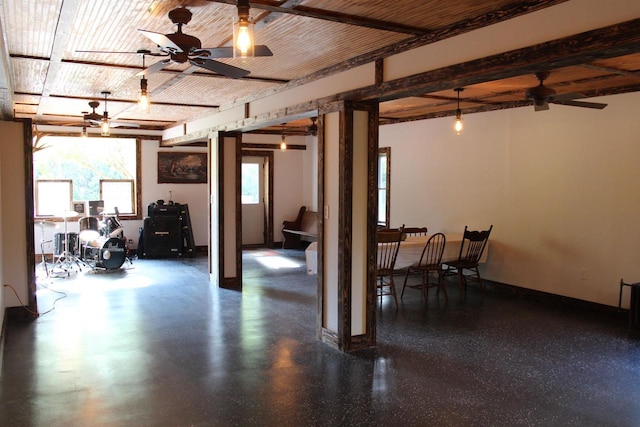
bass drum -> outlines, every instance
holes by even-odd
[[[96,262],[96,266],[103,267],[107,269],[116,269],[122,266],[126,258],[125,243],[123,240],[115,238],[109,238],[109,239],[101,243],[98,249],[98,256]]]

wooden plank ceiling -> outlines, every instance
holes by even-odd
[[[274,56],[256,58],[246,64],[233,59],[218,60],[251,71],[246,78],[232,79],[186,63],[173,63],[147,77],[153,107],[146,113],[136,105],[140,89],[140,77],[136,75],[143,67],[143,57],[137,51],[143,49],[156,53],[158,48],[139,29],[165,34],[176,32],[176,26],[168,19],[168,13],[176,7],[187,7],[194,16],[181,30],[200,39],[203,47],[228,47],[232,32],[231,21],[237,15],[236,0],[184,0],[4,0],[2,26],[12,83],[12,107],[15,118],[31,118],[38,124],[83,125],[83,112],[90,112],[88,101],[99,100],[98,114],[104,111],[103,91],[110,91],[107,106],[110,117],[123,124],[144,129],[163,129],[210,113],[217,107],[298,79],[316,77],[348,67],[354,58],[381,59],[399,46],[415,46],[426,43],[427,36],[437,34],[450,35],[558,4],[563,1],[464,0],[449,2],[439,0],[397,1],[390,8],[388,0],[376,0],[345,2],[340,0],[258,0],[251,2],[251,15],[256,18],[256,42],[269,46]],[[545,83],[559,94],[572,93],[592,96],[634,90],[640,83],[640,53],[626,53],[618,57],[553,70]],[[525,95],[526,89],[539,84],[533,73],[469,85],[461,93],[460,108],[466,113],[528,105]],[[457,93],[451,88],[429,93],[415,93],[410,96],[381,103],[381,123],[387,123],[453,115],[457,107]],[[310,120],[304,119],[286,124],[288,133],[306,133]],[[145,55],[145,65],[149,66],[164,58]],[[277,133],[282,129],[275,127],[263,131]]]

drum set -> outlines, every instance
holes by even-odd
[[[78,219],[79,233],[68,232],[68,222],[70,218],[78,217],[78,213],[74,211],[67,211],[60,215],[64,221],[64,233],[55,233],[54,238],[54,250],[55,260],[52,271],[61,271],[68,275],[76,267],[81,270],[84,265],[92,270],[115,270],[120,268],[126,261],[131,262],[128,258],[123,228],[117,213],[113,216],[102,215],[102,220],[92,216],[86,216]]]

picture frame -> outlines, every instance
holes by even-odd
[[[85,201],[72,201],[71,204],[71,210],[77,212],[80,216],[84,216],[86,215],[87,207],[87,202]]]
[[[187,152],[158,152],[158,166],[157,171],[158,179],[158,183],[186,183],[190,184],[207,182],[207,153]]]

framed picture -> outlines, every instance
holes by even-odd
[[[158,152],[158,183],[207,183],[207,153],[175,152]]]
[[[71,206],[72,206],[71,210],[76,212],[81,216],[85,216],[86,214],[86,201],[72,201]]]

